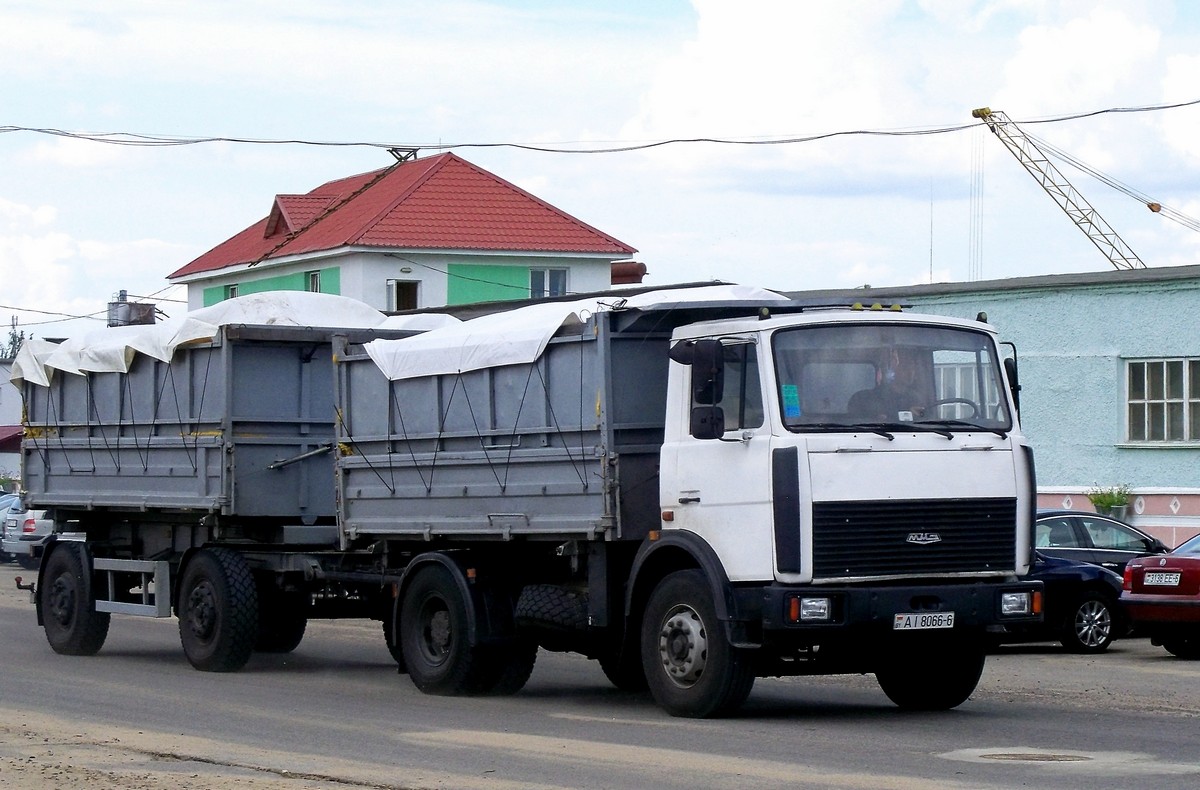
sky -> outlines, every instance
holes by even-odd
[[[154,299],[168,316],[185,311],[183,289],[165,276],[266,215],[276,194],[305,193],[326,181],[383,167],[394,161],[383,146],[285,143],[363,143],[420,147],[422,157],[448,149],[638,249],[650,285],[717,280],[788,290],[899,285],[1108,270],[1113,266],[970,111],[987,105],[1089,166],[1190,217],[1200,217],[1200,106],[1061,118],[1115,108],[1154,107],[1200,100],[1200,3],[1159,0],[881,0],[822,3],[793,0],[399,0],[162,2],[158,0],[0,0],[0,128],[0,163],[0,317],[33,336],[58,337],[103,325],[103,310],[117,291]],[[1060,170],[1149,267],[1200,263],[1200,234],[1061,163]],[[155,147],[119,146],[31,130],[246,139]],[[634,148],[611,153],[552,153],[496,143],[575,150]],[[637,148],[650,142],[716,137],[739,143],[688,142]]]

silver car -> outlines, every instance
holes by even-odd
[[[11,493],[0,494],[0,542],[3,539],[4,521],[8,513],[12,508],[21,506],[21,500],[19,494]],[[0,563],[7,563],[14,560],[14,556],[3,550],[2,542],[0,545]]]
[[[22,567],[28,569],[37,569],[40,562],[41,548],[53,530],[53,521],[46,517],[46,510],[27,510],[18,505],[9,510],[4,518],[3,537],[0,546],[6,554],[13,555]]]

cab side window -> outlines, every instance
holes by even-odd
[[[725,344],[723,351],[724,385],[721,400],[714,404],[723,410],[726,431],[749,429],[760,427],[764,421],[764,409],[759,370],[757,347],[751,343]],[[712,404],[710,400],[703,400],[693,396],[693,406]]]

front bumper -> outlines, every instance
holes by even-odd
[[[1039,599],[1043,584],[1038,581],[980,582],[944,584],[848,586],[795,586],[773,585],[762,590],[762,626],[765,631],[779,631],[892,630],[896,614],[935,614],[954,613],[954,628],[984,629],[993,626],[1040,623],[1043,618],[1033,599]],[[793,615],[795,611],[792,601],[797,598],[827,597],[830,602],[828,619],[797,622]],[[1031,601],[1030,612],[1022,614],[1003,614],[1001,604],[1005,594],[1027,594]]]

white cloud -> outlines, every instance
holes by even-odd
[[[122,149],[115,145],[95,142],[81,139],[59,137],[47,142],[38,142],[27,155],[35,162],[71,168],[86,168],[115,165],[128,160]]]
[[[48,206],[31,207],[0,199],[0,281],[6,283],[2,309],[18,317],[20,327],[39,336],[59,336],[103,324],[96,321],[61,321],[66,316],[99,315],[100,322],[110,296],[122,288],[140,296],[152,295],[165,287],[164,262],[179,258],[182,252],[180,245],[153,239],[120,242],[76,238],[56,228],[57,210]],[[177,288],[162,297],[183,298]]]
[[[3,227],[5,233],[12,232],[21,227],[30,225],[41,226],[49,225],[55,221],[57,214],[55,207],[45,205],[33,207],[20,204],[0,198],[0,227]]]

